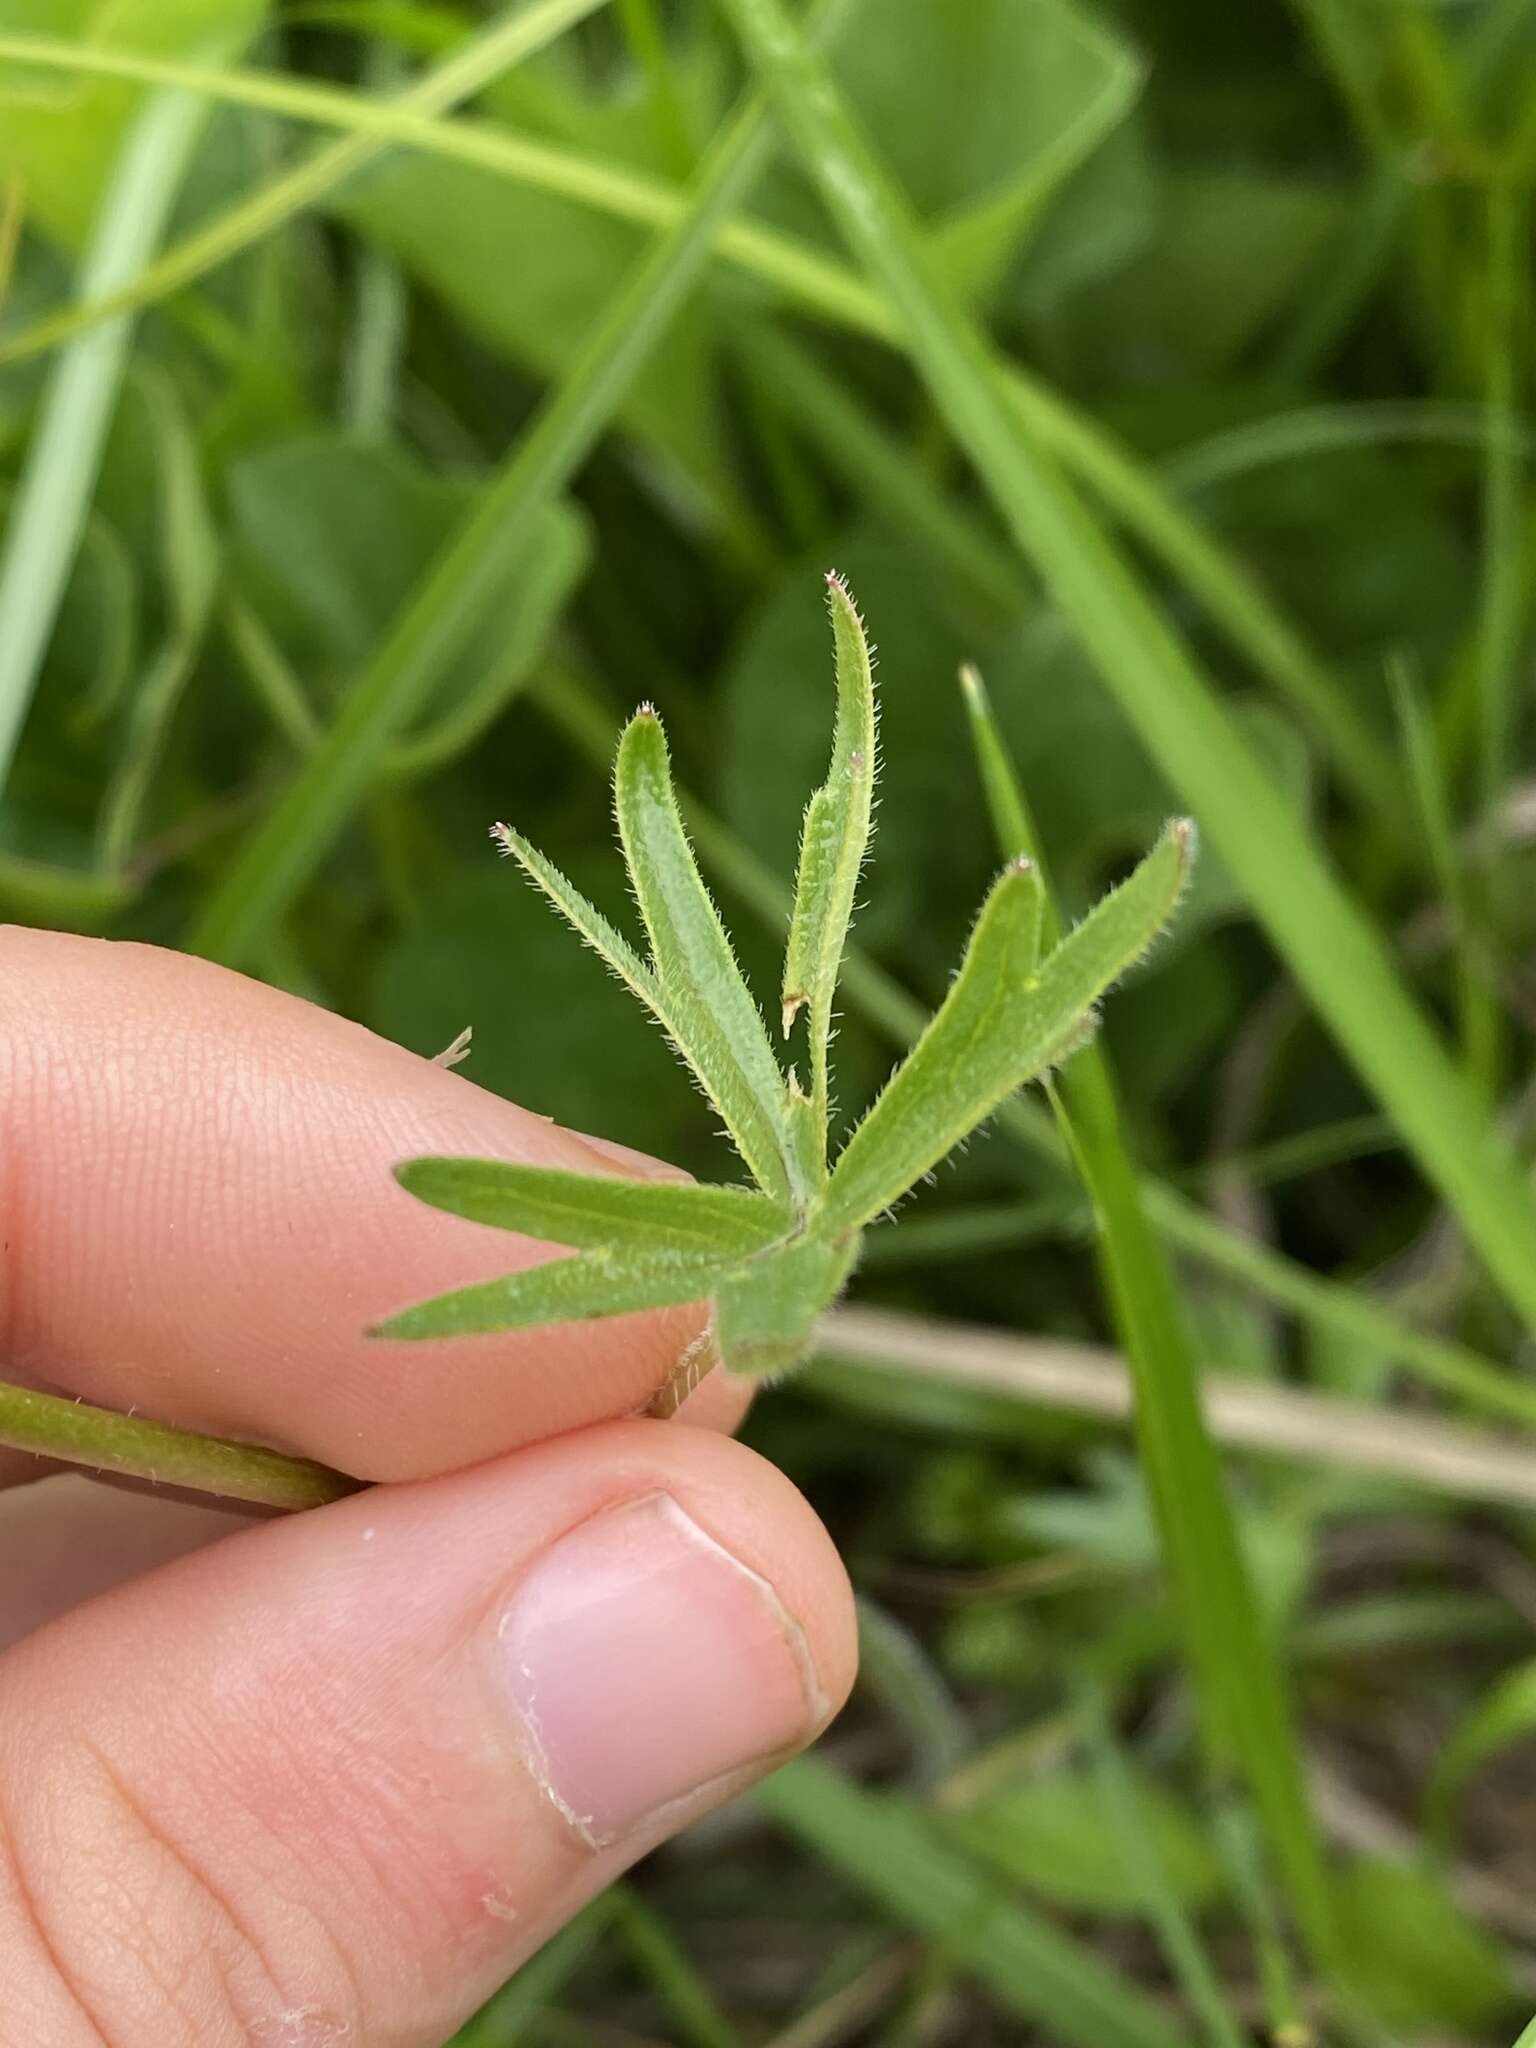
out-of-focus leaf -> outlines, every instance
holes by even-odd
[[[894,0],[865,0],[837,45],[836,66],[841,81],[932,229],[940,258],[962,290],[986,293],[999,281],[1039,223],[1127,116],[1140,88],[1141,66],[1129,46],[1068,0]],[[826,233],[818,206],[788,174],[781,173],[765,195],[764,208],[804,232]]]
[[[397,612],[401,592],[415,587],[475,493],[472,482],[431,472],[397,446],[370,444],[340,432],[322,431],[274,442],[231,465],[227,479],[235,561],[251,599],[306,683],[321,696],[334,697],[379,643]],[[572,507],[558,502],[540,518],[518,558],[508,562],[495,599],[487,605],[417,732],[398,743],[388,762],[395,769],[430,766],[457,746],[472,738],[501,699],[510,649],[531,662],[586,556],[585,521]],[[468,717],[467,738],[454,736]]]
[[[587,208],[528,189],[463,164],[402,152],[384,160],[336,198],[335,211],[389,249],[412,275],[440,296],[467,326],[498,352],[543,378],[553,376],[570,359],[599,316],[616,277],[634,264],[648,242],[644,234]],[[671,459],[678,473],[705,490],[729,495],[734,488],[723,453],[728,445],[715,366],[716,346],[706,310],[689,306],[674,320],[666,345],[644,368],[619,413],[624,423]]]
[[[144,89],[123,80],[73,78],[0,65],[0,180],[18,173],[24,178],[29,213],[67,246],[77,247],[89,227],[106,179],[129,126],[144,97]],[[254,28],[263,11],[261,0],[3,0],[0,24],[4,31],[97,42],[146,55],[186,58],[217,37],[226,46]]]
[[[1470,1710],[1440,1754],[1430,1786],[1428,1817],[1430,1830],[1442,1847],[1450,1847],[1456,1804],[1470,1779],[1484,1764],[1514,1742],[1530,1739],[1536,1728],[1536,1658],[1503,1673]]]
[[[1134,388],[1210,377],[1236,363],[1293,295],[1300,279],[1319,259],[1344,214],[1345,198],[1330,184],[1245,169],[1174,174],[1161,187],[1161,221],[1142,252],[1118,273],[1091,285],[1075,299],[1067,332],[1080,374]]]
[[[1451,1898],[1441,1878],[1427,1868],[1367,1859],[1353,1864],[1336,1877],[1334,1893],[1339,1957],[1353,1992],[1381,2026],[1397,2039],[1437,2030],[1472,2033],[1500,2022],[1514,2023],[1516,1988],[1501,1949]]]
[[[954,1822],[955,1832],[974,1851],[1016,1883],[1070,1910],[1139,1918],[1146,1902],[1091,1773],[1071,1770],[1017,1785],[989,1797],[982,1808]],[[1197,1821],[1187,1808],[1157,1781],[1137,1773],[1134,1793],[1164,1878],[1184,1905],[1197,1908],[1209,1902],[1219,1888],[1219,1866]]]
[[[1047,2039],[1080,2048],[1187,2048],[1188,2036],[1145,1992],[1091,1950],[999,1893],[985,1871],[946,1837],[944,1824],[909,1800],[861,1789],[824,1764],[802,1758],[774,1774],[753,1795],[770,1816],[871,1894],[898,1921],[932,1938],[1010,2011],[1038,2025]]]

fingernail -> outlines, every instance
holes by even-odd
[[[737,1559],[665,1494],[654,1494],[602,1511],[558,1540],[523,1576],[500,1622],[499,1644],[530,1767],[554,1805],[593,1846],[613,1842],[689,1795],[802,1744],[827,1710],[802,1630],[768,1581]]]

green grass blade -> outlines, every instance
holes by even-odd
[[[121,872],[130,861],[170,729],[213,617],[221,567],[219,543],[202,476],[199,454],[191,426],[170,382],[158,373],[139,372],[138,388],[150,414],[159,471],[158,527],[161,535],[168,620],[165,635],[138,682],[117,763],[104,798],[99,829],[99,865],[108,874]]]
[[[666,230],[687,209],[687,192],[623,167],[485,128],[434,120],[426,110],[465,97],[495,71],[492,37],[507,36],[503,65],[558,31],[544,17],[583,0],[550,0],[489,35],[395,100],[375,101],[251,73],[200,74],[210,95],[241,99],[360,131],[178,245],[133,287],[39,322],[0,346],[0,364],[24,358],[68,339],[96,320],[156,299],[196,278],[334,188],[346,174],[393,139],[468,162],[641,226]],[[1264,593],[1098,425],[1023,371],[997,363],[1004,391],[1026,428],[1106,503],[1131,532],[1182,579],[1236,648],[1303,714],[1349,782],[1387,824],[1395,817],[1396,787],[1376,736]],[[901,322],[881,296],[809,245],[755,222],[737,220],[721,227],[718,254],[817,316],[888,342],[900,341]],[[73,49],[72,67],[88,71],[117,65],[114,54]],[[177,66],[130,58],[138,76],[185,76]],[[527,39],[513,56],[505,53],[526,17]]]
[[[1425,1804],[1425,1825],[1429,1839],[1443,1857],[1452,1854],[1456,1807],[1470,1778],[1489,1757],[1517,1742],[1527,1744],[1536,1728],[1536,1659],[1528,1659],[1503,1672],[1481,1696],[1454,1731],[1436,1761]]]
[[[826,580],[836,648],[836,708],[832,758],[826,781],[814,793],[806,810],[783,978],[783,1026],[786,1038],[800,1009],[807,1009],[813,1112],[824,1133],[829,1119],[829,1046],[838,974],[853,916],[855,892],[870,841],[877,744],[877,728],[873,668],[863,624],[844,583],[834,574]]]
[[[729,1262],[654,1253],[583,1253],[570,1258],[554,1259],[495,1280],[447,1293],[388,1317],[373,1327],[371,1335],[394,1339],[424,1339],[495,1332],[573,1320],[593,1319],[710,1299],[720,1282],[737,1269]]]
[[[877,520],[888,530],[917,538],[942,566],[971,621],[977,608],[998,625],[1011,621],[1030,603],[1029,580],[993,528],[936,485],[935,476],[894,425],[888,423],[823,360],[823,353],[792,336],[787,326],[755,318],[735,338],[738,349],[757,372],[766,398],[795,422],[819,460],[843,475]]]
[[[4,789],[82,535],[131,340],[132,320],[125,314],[84,331],[61,358],[49,379],[10,514],[0,566],[0,790]],[[138,277],[165,224],[205,116],[205,103],[182,90],[157,93],[129,131],[109,180],[80,271],[80,296],[91,301]]]
[[[447,2048],[524,2048],[542,2011],[560,1997],[570,1979],[581,1969],[610,1929],[619,1895],[616,1888],[598,1897],[547,1941],[455,2037]]]
[[[1134,1384],[1136,1429],[1171,1585],[1189,1645],[1207,1740],[1218,1770],[1235,1761],[1247,1780],[1308,1939],[1320,1956],[1329,1953],[1330,1919],[1322,1852],[1311,1817],[1284,1671],[1257,1605],[1220,1462],[1200,1401],[1198,1368],[1184,1324],[1174,1273],[1149,1222],[1143,1189],[1125,1138],[1115,1078],[1106,1050],[1096,1043],[1059,1077],[1057,1105],[1064,1135],[1092,1201],[1106,1291]],[[1025,801],[978,675],[970,671],[963,690],[1001,850],[1011,856],[1041,854]],[[1055,932],[1056,909],[1042,880],[1046,929]]]
[[[1058,1063],[1092,1033],[1094,1002],[1145,952],[1172,913],[1185,883],[1193,846],[1192,828],[1179,820],[1137,868],[1038,967],[1042,885],[1031,862],[1016,862],[1000,877],[983,907],[957,977],[939,1011],[847,1144],[835,1165],[826,1198],[826,1217],[833,1228],[861,1226],[883,1212],[1026,1082]]]
[[[1118,1835],[1128,1867],[1141,1890],[1146,1917],[1156,1933],[1172,1973],[1199,2022],[1208,2048],[1249,2048],[1251,2036],[1233,2012],[1222,1988],[1220,1976],[1176,1887],[1168,1882],[1164,1861],[1138,1795],[1135,1781],[1116,1737],[1101,1694],[1090,1690],[1085,1701],[1087,1748],[1102,1802]]]
[[[741,2037],[720,2008],[708,1983],[689,1959],[660,1914],[651,1910],[631,1886],[621,1885],[615,1889],[613,1918],[619,1935],[653,1987],[659,2002],[670,2017],[669,2031],[677,2048],[742,2048]]]
[[[1375,929],[1318,854],[1286,798],[1239,732],[1210,679],[1176,638],[1114,545],[1020,421],[998,385],[986,346],[972,321],[929,272],[909,206],[848,112],[828,67],[797,33],[780,0],[723,0],[829,209],[899,315],[907,346],[958,442],[970,457],[1002,515],[1154,759],[1195,811],[1259,918],[1348,1056],[1402,1131],[1405,1140],[1513,1306],[1536,1329],[1536,1201],[1513,1157],[1404,987]]]
[[[867,1893],[899,1922],[931,1938],[1009,2012],[1041,2029],[1043,2038],[1075,2048],[1189,2048],[1189,2037],[1153,2000],[1101,1958],[1003,1891],[911,1800],[859,1788],[826,1764],[803,1758],[781,1769],[751,1794],[758,1807]]]
[[[427,119],[462,102],[606,4],[606,0],[534,0],[507,10],[499,20],[393,98],[377,102],[345,90],[317,88],[255,72],[183,64],[87,44],[32,37],[2,39],[7,62],[177,86],[295,118],[329,122],[353,132],[272,181],[176,244],[131,283],[116,277],[98,280],[82,305],[45,318],[0,346],[0,361],[19,360],[60,345],[98,323],[170,296],[311,206],[404,135],[396,122]]]
[[[503,64],[558,30],[549,23],[558,5],[580,6],[583,0],[550,0],[499,28],[396,100],[382,101],[229,71],[208,76],[208,92],[268,106],[277,92],[290,114],[363,131],[275,183],[175,248],[133,287],[39,322],[0,346],[0,365],[57,345],[95,321],[183,286],[325,194],[391,139],[457,158],[645,227],[667,229],[688,206],[687,192],[628,169],[489,129],[434,120],[423,110],[465,97]],[[1098,425],[1036,379],[998,363],[1003,388],[1025,427],[1107,504],[1130,531],[1182,579],[1232,643],[1308,721],[1354,788],[1390,824],[1398,795],[1377,739],[1265,594]],[[808,244],[749,220],[725,223],[718,238],[718,254],[818,317],[888,342],[900,341],[901,323],[880,295]],[[130,59],[147,76],[184,75],[159,61]],[[70,45],[75,69],[95,70],[97,53]],[[525,21],[527,38],[513,55],[506,54]]]
[[[396,1180],[418,1200],[475,1222],[574,1248],[635,1252],[650,1250],[699,1256],[748,1256],[786,1234],[792,1220],[788,1210],[759,1195],[731,1188],[601,1177],[504,1161],[431,1157],[409,1160],[396,1168]]]
[[[386,755],[382,768],[391,778],[408,780],[437,772],[468,751],[498,719],[525,684],[558,619],[589,566],[591,545],[588,526],[568,504],[557,503],[531,532],[518,569],[518,601],[496,659],[477,683],[471,683],[430,726],[405,736]]]
[[[755,104],[738,116],[712,149],[690,210],[641,260],[506,463],[478,497],[402,610],[321,742],[245,844],[194,922],[188,948],[236,964],[257,950],[349,821],[396,739],[427,697],[505,574],[505,568],[595,445],[696,280],[719,222],[755,180],[767,140],[767,129]]]
[[[654,711],[645,706],[626,727],[618,750],[614,786],[618,828],[630,876],[653,949],[652,969],[676,1044],[720,1114],[742,1158],[766,1193],[785,1198],[800,1174],[787,1129],[784,1080],[771,1048],[761,1013],[745,983],[716,908],[702,880],[676,804],[665,737]]]

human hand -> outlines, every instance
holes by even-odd
[[[276,1521],[61,1475],[33,1484],[35,1460],[0,1452],[0,1963],[3,2048],[236,2048],[433,2048],[578,1907],[656,1843],[813,1738],[846,1697],[855,1658],[849,1587],[826,1533],[784,1477],[727,1436],[739,1403],[714,1373],[669,1424],[635,1418],[699,1328],[693,1309],[398,1348],[364,1339],[363,1327],[397,1306],[506,1270],[517,1241],[421,1207],[392,1182],[392,1163],[421,1152],[478,1153],[588,1170],[643,1170],[339,1019],[218,969],[167,952],[16,930],[0,936],[0,1307],[5,1377],[300,1453],[385,1485],[305,1515]]]

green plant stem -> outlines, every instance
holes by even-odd
[[[1417,1330],[1355,1288],[1318,1277],[1284,1255],[1233,1231],[1168,1184],[1149,1178],[1142,1194],[1150,1219],[1172,1244],[1227,1277],[1251,1287],[1314,1324],[1409,1368],[1425,1381],[1489,1411],[1536,1426],[1536,1388],[1472,1350]],[[791,891],[706,807],[684,794],[683,805],[690,832],[711,872],[752,910],[777,938],[791,909]],[[532,683],[529,695],[549,719],[606,776],[619,723],[570,668],[554,667]],[[855,945],[845,955],[839,990],[854,1010],[898,1048],[910,1047],[927,1022],[929,1010]],[[1066,1174],[1066,1150],[1048,1115],[1027,1097],[1019,1097],[998,1112],[997,1125],[1025,1150]]]
[[[651,1983],[660,2004],[670,2016],[670,2033],[678,2048],[741,2048],[741,2036],[718,2006],[711,1989],[678,1944],[664,1918],[651,1910],[631,1886],[622,1884],[615,1889],[611,1914],[612,1924]]]
[[[673,176],[686,180],[694,169],[696,153],[687,113],[680,97],[653,0],[616,0],[616,6],[626,39],[650,96],[651,117],[662,159]]]
[[[339,836],[395,740],[423,704],[536,524],[586,459],[702,270],[717,226],[757,177],[771,136],[762,103],[753,101],[734,118],[708,155],[691,208],[643,257],[502,469],[485,488],[407,602],[319,745],[304,761],[285,795],[258,826],[196,919],[187,941],[189,949],[233,963],[248,959]]]
[[[374,103],[351,94],[245,73],[201,71],[165,62],[27,38],[0,39],[0,56],[137,78],[194,78],[208,94],[360,131],[352,140],[323,152],[172,249],[133,289],[42,320],[0,346],[0,365],[36,354],[101,318],[189,283],[336,186],[342,176],[393,140],[462,161],[652,230],[668,229],[689,204],[686,191],[623,167],[478,125],[433,119],[422,109],[465,96],[488,72],[489,37],[396,100]],[[1094,422],[1038,379],[993,359],[1006,397],[1032,435],[1102,500],[1129,532],[1184,583],[1225,636],[1316,733],[1345,780],[1394,837],[1400,830],[1398,791],[1376,735],[1260,587]],[[716,239],[717,254],[817,318],[895,346],[902,341],[901,319],[881,294],[809,244],[752,221],[725,222]],[[600,0],[557,0],[570,11],[590,11]],[[544,8],[528,9],[529,36]]]
[[[1226,711],[1213,684],[1170,629],[1126,562],[1034,437],[1027,434],[998,386],[991,357],[972,321],[927,268],[909,206],[849,113],[827,66],[800,38],[779,0],[722,0],[829,209],[898,312],[907,346],[960,446],[967,452],[1007,524],[1170,784],[1186,800],[1340,1045],[1391,1116],[1432,1184],[1439,1189],[1495,1281],[1528,1326],[1536,1330],[1536,1201],[1513,1155],[1405,989],[1377,932],[1317,852],[1291,807]]]
[[[0,1386],[0,1444],[57,1460],[291,1510],[309,1509],[358,1490],[362,1483],[323,1466],[257,1446],[238,1443],[99,1408],[74,1400],[8,1384]]]
[[[0,569],[0,792],[5,787],[84,528],[135,322],[126,311],[80,333],[51,372],[10,515]],[[206,114],[206,102],[187,90],[172,88],[155,93],[130,129],[109,178],[79,274],[82,299],[108,296],[138,277],[160,236]]]
[[[1051,1089],[1065,1138],[1093,1205],[1103,1274],[1115,1324],[1133,1376],[1136,1432],[1176,1602],[1183,1616],[1211,1759],[1220,1771],[1235,1765],[1246,1779],[1309,1946],[1322,1958],[1331,1950],[1331,1919],[1321,1844],[1313,1826],[1284,1672],[1252,1590],[1217,1450],[1201,1408],[1197,1365],[1186,1335],[1173,1274],[1147,1216],[1141,1183],[1129,1153],[1112,1065],[1102,1042],[1092,1042],[1064,1066]],[[968,712],[1002,858],[1029,857],[1043,873],[1043,944],[1048,952],[1059,936],[1059,922],[1036,832],[977,675],[969,670],[963,678]]]

